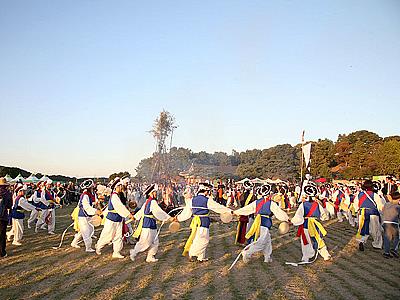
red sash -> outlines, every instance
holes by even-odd
[[[268,201],[270,200],[269,196],[268,198],[265,198],[257,204],[255,214],[259,214],[258,213],[261,209],[264,204]]]
[[[359,203],[358,207],[361,208],[361,206],[363,203],[367,198],[367,192],[363,192],[363,196],[362,194],[361,197],[359,199]]]
[[[305,235],[304,230],[304,223],[298,227],[297,235],[295,236],[300,237],[300,235],[303,241],[303,244],[306,245],[308,244],[308,242]],[[316,202],[314,202],[311,207],[309,211],[305,217],[310,217],[314,212],[318,206],[318,203]]]

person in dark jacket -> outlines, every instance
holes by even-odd
[[[8,189],[8,184],[5,179],[6,178],[1,177],[0,180],[0,257],[2,258],[7,256],[6,249],[6,231],[9,217],[8,212],[11,208],[12,206],[12,195],[10,191]]]

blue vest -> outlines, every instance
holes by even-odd
[[[37,203],[34,202],[34,205],[39,208],[43,210],[49,209],[48,208],[48,206],[43,203],[41,201]],[[37,198],[39,198],[40,200],[41,196],[41,191],[39,190],[35,192],[37,193],[36,194]]]
[[[375,204],[367,197],[366,198],[361,205],[358,206],[361,208],[366,208],[365,212],[365,216],[369,218],[369,215],[380,215]],[[370,192],[366,194],[372,199],[374,199],[375,193],[371,192]],[[358,195],[358,199],[359,199],[365,196],[365,192],[360,192]]]
[[[201,227],[209,228],[210,224],[210,219],[208,216],[204,216],[209,214],[208,203],[208,198],[203,195],[196,195],[192,200],[192,207],[202,207],[200,208],[192,208],[192,211],[193,215],[197,215],[200,216],[201,223]]]
[[[93,204],[93,200],[94,196],[88,193],[84,192],[80,197],[78,204],[79,208],[79,211],[78,216],[81,217],[90,217],[94,215],[90,215],[84,210],[82,202],[84,196],[87,195],[89,198],[89,203],[91,207]]]
[[[112,202],[112,194],[108,203],[108,213],[106,217],[108,219],[114,222],[122,222],[123,218],[117,213],[116,212],[112,212],[114,209]]]
[[[303,203],[304,211],[303,217],[305,218],[308,214],[314,202],[311,202],[307,201]],[[316,219],[320,218],[321,214],[320,210],[319,209],[319,204],[317,207],[311,215],[310,217],[316,218]],[[305,219],[304,224],[303,224],[305,229],[308,229],[308,219]]]
[[[19,201],[21,197],[19,195],[17,198],[16,196],[15,202],[12,208],[11,213],[11,217],[15,219],[24,219],[25,216],[23,208],[19,207]]]
[[[261,226],[266,227],[269,229],[270,229],[272,225],[272,221],[271,218],[273,214],[271,211],[270,207],[271,205],[271,200],[269,199],[263,204],[258,212],[255,213],[261,215]],[[260,202],[264,201],[265,198],[260,198],[262,199],[256,200],[256,206],[257,208],[260,204]]]
[[[156,222],[156,221],[151,211],[151,202],[157,200],[150,198],[145,202],[144,207],[144,212],[142,228],[144,228],[157,229]]]

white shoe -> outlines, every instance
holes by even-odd
[[[19,242],[14,241],[13,243],[12,241],[12,245],[19,246],[23,245]]]
[[[31,226],[31,225],[28,224],[27,227],[29,229],[33,228]]]
[[[159,260],[157,259],[153,256],[152,257],[148,257],[146,258],[146,262],[156,262]]]
[[[43,225],[39,228],[45,230],[46,230],[46,225]]]
[[[125,257],[119,253],[113,253],[112,256],[112,258],[117,258],[122,259]]]
[[[81,247],[77,244],[71,243],[70,245],[72,246],[70,247],[77,248],[77,249]]]
[[[97,255],[101,255],[101,250],[96,248],[96,250],[95,250]]]
[[[97,250],[90,248],[85,250],[87,251],[85,252],[92,253],[96,251]]]
[[[242,255],[243,261],[244,263],[248,263],[250,259],[250,257],[247,253],[246,251],[243,251]]]
[[[53,231],[49,231],[48,234],[52,235],[56,235],[55,234]]]
[[[270,257],[268,258],[264,258],[264,262],[267,263],[271,263],[272,262],[272,258]]]
[[[134,250],[132,250],[134,249],[130,250],[130,259],[133,261],[135,261],[136,254]]]
[[[35,233],[38,233],[39,228],[37,227],[35,227]]]

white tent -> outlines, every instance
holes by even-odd
[[[246,181],[251,180],[249,178],[245,178],[239,181],[235,182],[235,184],[242,184]]]
[[[32,174],[27,178],[26,177],[25,182],[34,183],[38,182],[40,180],[33,174]]]
[[[50,179],[50,178],[45,175],[43,175],[39,180],[43,182],[44,182]]]
[[[17,177],[10,181],[13,182],[17,182],[21,180],[23,182],[26,180],[24,178],[20,173]]]
[[[273,184],[285,183],[286,182],[280,179],[273,180],[271,179],[267,179],[263,182]]]
[[[251,180],[253,182],[251,183],[258,184],[262,184],[265,182],[259,178],[256,178]]]
[[[12,177],[11,176],[7,174],[5,177],[4,177],[7,182],[8,182],[12,181]]]

